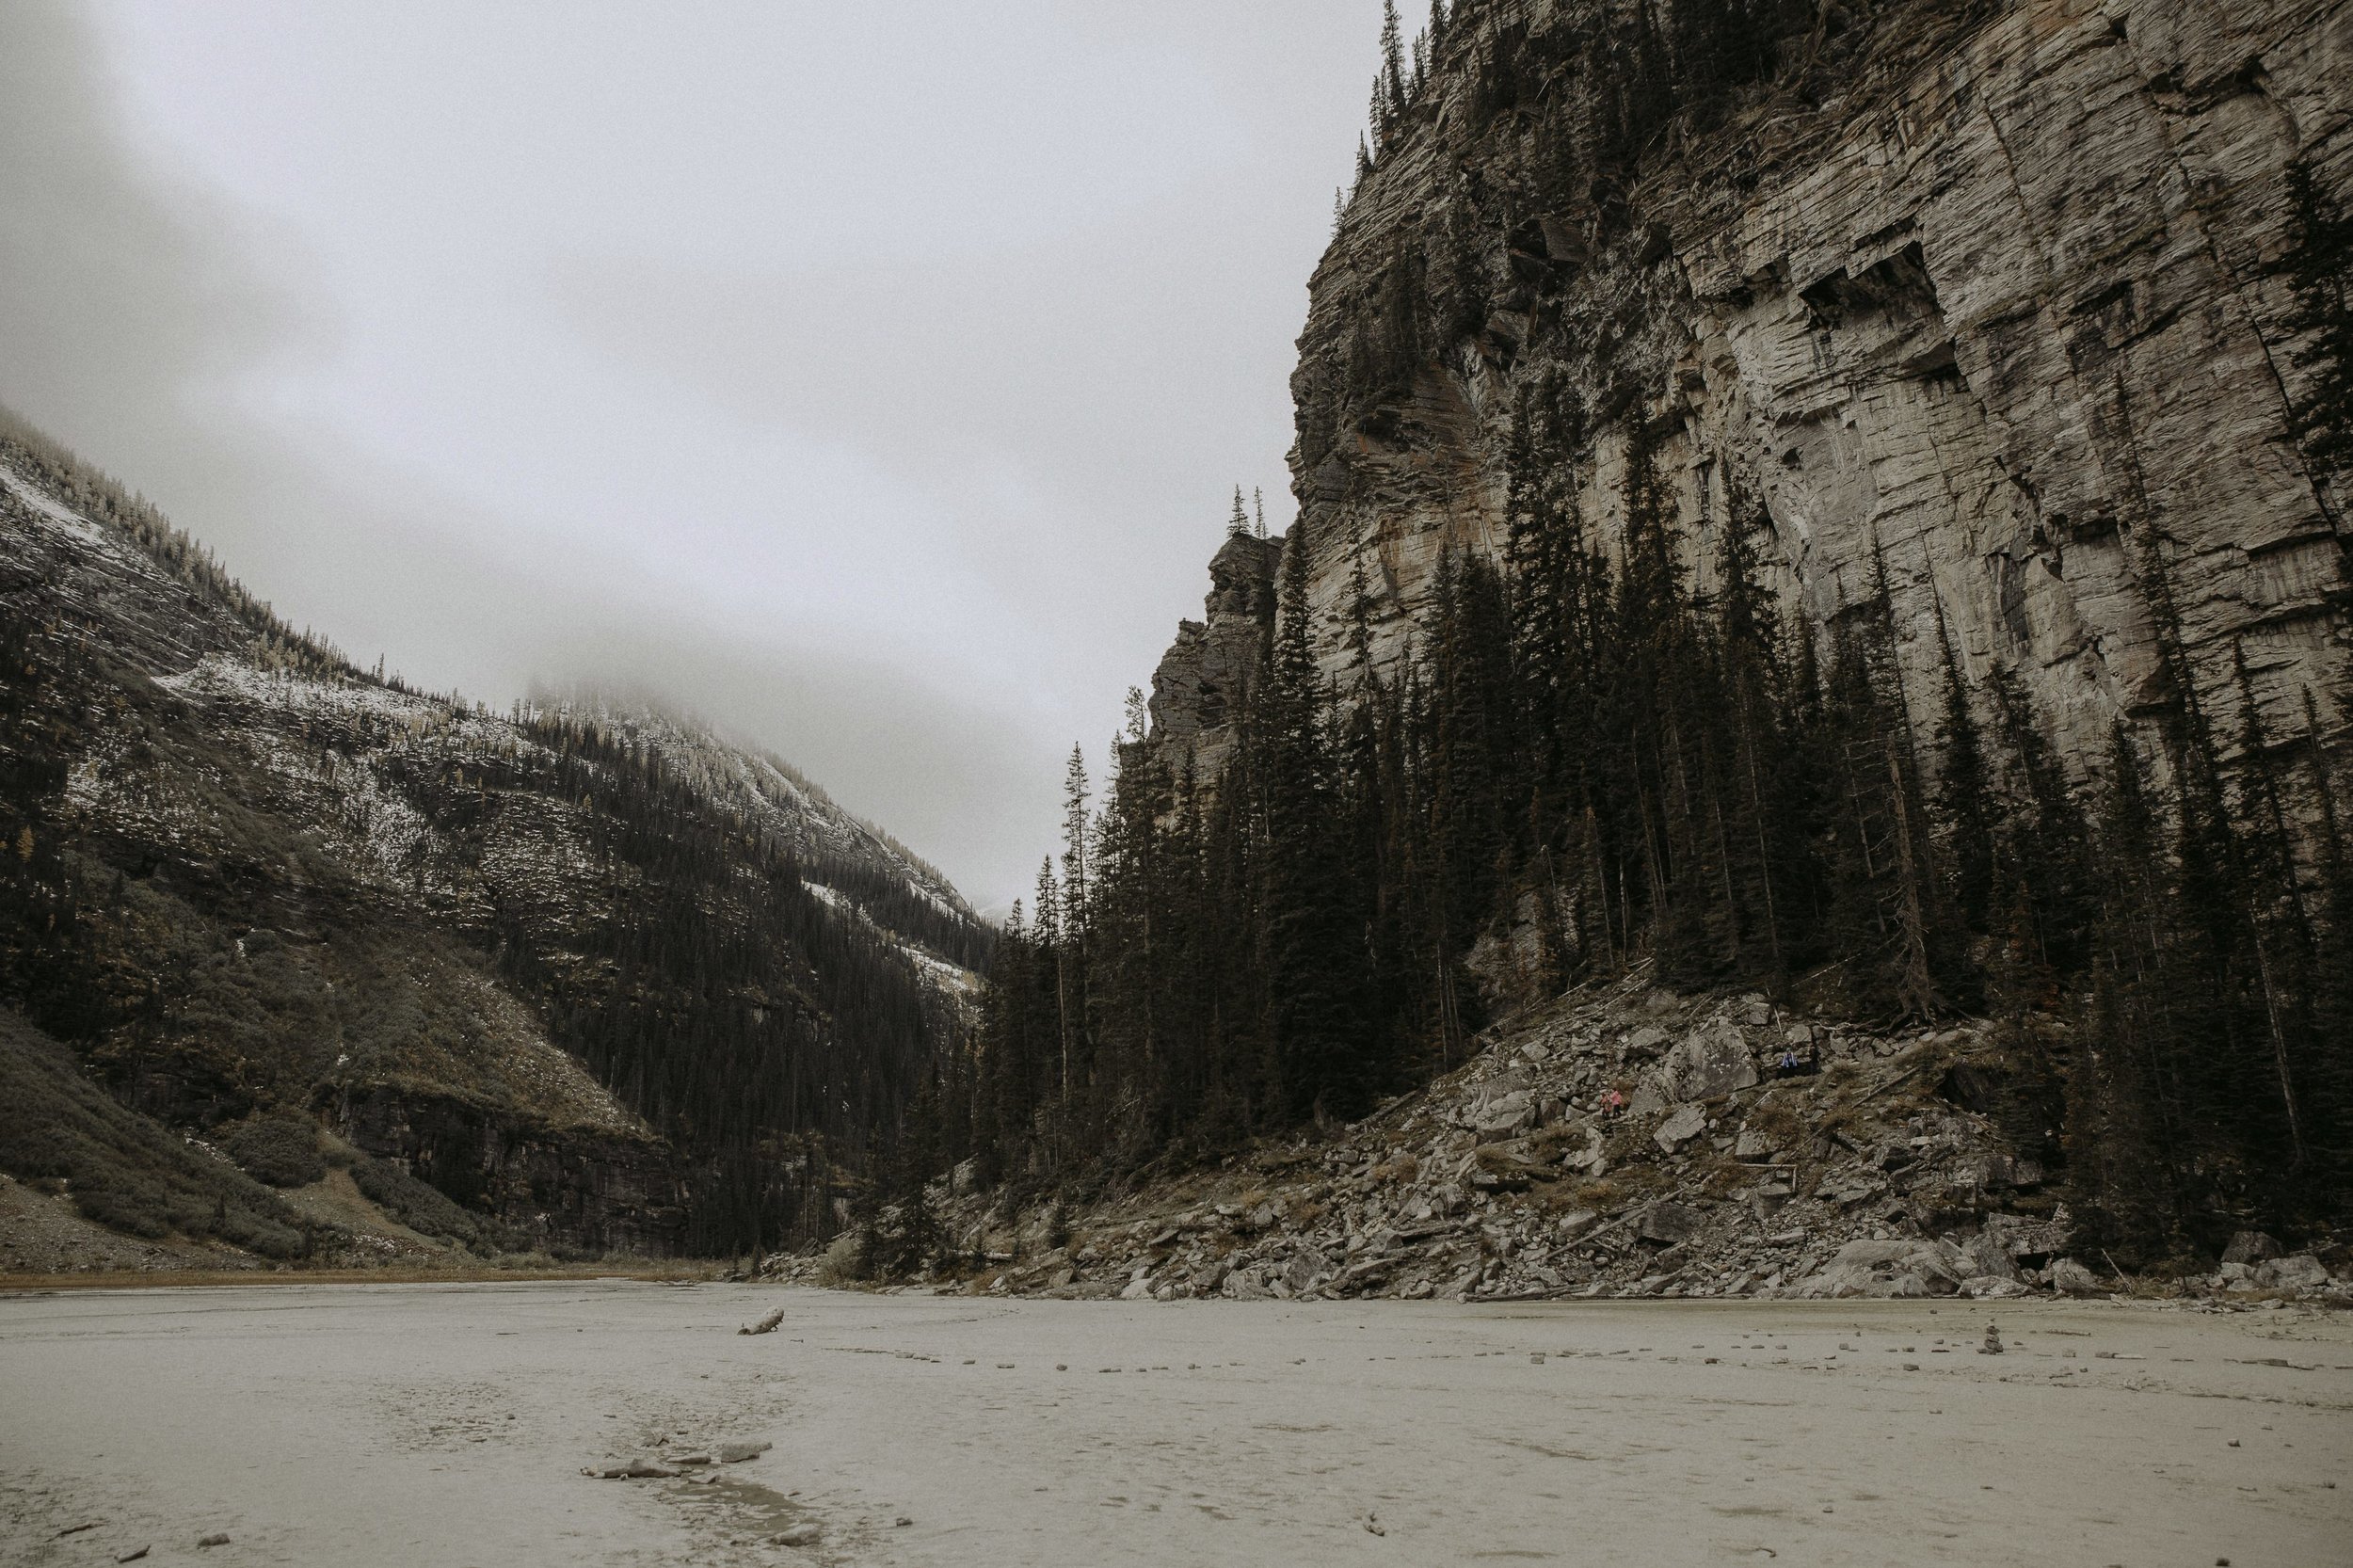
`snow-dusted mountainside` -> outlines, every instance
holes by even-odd
[[[830,888],[835,879],[881,879],[952,920],[972,923],[978,918],[946,875],[881,828],[847,811],[791,763],[773,754],[729,741],[707,724],[645,705],[633,705],[591,696],[535,706],[534,712],[600,726],[660,755],[666,765],[714,803],[753,822],[817,871],[810,880]],[[856,888],[842,889],[853,902],[860,902]]]
[[[0,1002],[71,1047],[118,1100],[178,1131],[209,1135],[262,1118],[308,1120],[524,1240],[595,1248],[712,1250],[826,1228],[840,1181],[861,1167],[964,1007],[987,934],[945,877],[773,757],[734,745],[699,725],[593,699],[491,712],[360,671],[326,644],[290,631],[164,520],[28,433],[0,442],[0,835],[8,843]]]

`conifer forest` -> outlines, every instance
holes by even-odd
[[[2110,726],[2097,755],[2068,758],[2014,660],[1966,661],[1940,601],[1896,610],[1885,545],[1870,543],[1862,587],[1826,619],[1793,603],[1769,567],[1784,536],[1741,456],[1700,451],[1697,482],[1664,472],[1639,419],[1598,495],[1592,481],[1603,414],[1559,377],[1522,382],[1504,447],[1505,527],[1481,544],[1446,547],[1401,659],[1375,657],[1363,546],[1317,540],[1311,512],[1277,547],[1229,756],[1213,777],[1138,719],[1113,745],[1098,799],[1073,754],[1064,840],[1004,935],[977,1031],[921,1101],[905,1181],[969,1157],[985,1180],[1038,1191],[1144,1180],[1305,1126],[1347,1122],[1460,1064],[1513,998],[1482,1000],[1481,944],[1530,942],[1543,993],[1641,972],[1681,990],[1748,986],[1880,1027],[1961,1016],[1995,1018],[2007,1033],[2000,1115],[2021,1143],[2051,1158],[2090,1241],[2143,1263],[2211,1249],[2243,1224],[2301,1230],[2344,1221],[2353,1182],[2353,807],[2339,690],[2303,688],[2284,721],[2256,699],[2244,645],[2222,648],[2228,679],[2195,670],[2175,600],[2176,545],[2124,523],[2124,571],[2154,631],[2163,695]],[[1675,7],[1677,33],[1561,30],[1623,72],[1552,144],[1587,171],[1628,168],[1661,122],[1697,132],[1815,8]],[[2310,380],[2291,423],[2313,472],[2343,474],[2351,441],[2353,224],[2300,165],[2290,171],[2288,241],[2277,264]],[[1331,394],[1374,433],[1451,328],[1431,313],[1485,318],[1452,227],[1434,223],[1370,290]],[[1465,40],[1482,8],[1463,4],[1404,48],[1391,9],[1370,146],[1398,148],[1450,41],[1477,120],[1517,98],[1545,53],[1519,32]],[[1337,601],[1310,606],[1309,559],[1353,563]],[[1942,649],[1933,682],[1899,666],[1898,630]],[[2324,551],[2340,616],[2347,584],[2342,524]],[[1319,438],[1312,389],[1301,403],[1302,469]]]

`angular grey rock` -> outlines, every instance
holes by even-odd
[[[1654,1140],[1663,1151],[1675,1152],[1705,1130],[1706,1118],[1703,1107],[1688,1103],[1676,1110],[1652,1132]]]
[[[2049,1269],[2051,1288],[2059,1294],[2081,1297],[2100,1295],[2107,1293],[2096,1275],[2086,1266],[2073,1258],[2062,1257],[2054,1260]]]
[[[1941,1241],[1901,1237],[1883,1240],[1860,1240],[1847,1243],[1819,1270],[1790,1288],[1790,1295],[1811,1298],[1944,1296],[1955,1293],[1963,1282],[1965,1262],[1958,1249]]]
[[[1240,1268],[1228,1269],[1217,1290],[1218,1295],[1228,1300],[1246,1300],[1262,1299],[1266,1293],[1249,1273]]]
[[[1737,1027],[1720,1020],[1688,1035],[1662,1057],[1658,1068],[1661,1086],[1670,1098],[1680,1101],[1713,1099],[1753,1085],[1759,1080],[1751,1050]]]
[[[1644,1025],[1628,1033],[1624,1042],[1624,1052],[1630,1057],[1649,1057],[1672,1038],[1665,1030],[1654,1025]]]
[[[2020,1276],[2015,1260],[2009,1250],[1994,1233],[1982,1231],[1961,1248],[1963,1259],[1972,1271],[1972,1277],[1990,1276],[1996,1279],[2014,1281]]]
[[[2047,1257],[2063,1252],[2073,1238],[2073,1224],[2062,1205],[2049,1220],[2038,1221],[2008,1214],[1989,1215],[1984,1223],[1984,1233],[1992,1237],[2015,1258]]]
[[[1688,1205],[1664,1200],[1644,1209],[1634,1226],[1636,1234],[1642,1239],[1674,1244],[1687,1242],[1700,1233],[1705,1224],[1705,1215],[1700,1210]]]
[[[719,1445],[714,1453],[720,1463],[731,1464],[748,1462],[770,1450],[773,1445],[763,1441],[729,1441]]]
[[[1528,1090],[1514,1090],[1491,1098],[1475,1111],[1472,1129],[1482,1144],[1513,1138],[1534,1125],[1536,1114],[1533,1096]]]
[[[743,1326],[738,1331],[740,1335],[762,1335],[774,1332],[780,1326],[786,1313],[781,1306],[771,1310],[755,1323]]]
[[[1205,604],[1205,621],[1180,621],[1177,635],[1154,674],[1149,707],[1151,739],[1174,763],[1191,754],[1204,779],[1214,776],[1233,749],[1233,726],[1273,620],[1275,569],[1281,541],[1230,536],[1210,562],[1211,588]]]
[[[1283,1280],[1295,1292],[1305,1291],[1320,1280],[1331,1274],[1335,1268],[1334,1259],[1313,1246],[1301,1246],[1293,1255],[1282,1273]]]
[[[2297,1255],[2267,1260],[2257,1269],[2255,1278],[2259,1288],[2270,1289],[2303,1289],[2323,1288],[2329,1284],[2329,1275],[2325,1267],[2312,1255]]]
[[[2281,1256],[2281,1247],[2269,1234],[2252,1230],[2240,1230],[2234,1233],[2219,1260],[2225,1264],[2255,1265]]]

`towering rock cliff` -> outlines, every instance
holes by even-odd
[[[1251,682],[1255,679],[1274,617],[1273,576],[1282,543],[1235,533],[1224,544],[1210,562],[1211,589],[1206,600],[1204,619],[1180,621],[1176,638],[1156,670],[1149,708],[1152,737],[1166,753],[1189,757],[1198,771],[1210,776],[1221,771],[1233,751],[1235,723]]]
[[[2345,744],[2353,672],[2342,485],[2307,459],[2291,428],[2319,370],[2282,264],[2292,245],[2291,169],[2301,165],[2325,200],[2353,197],[2353,5],[2338,0],[2031,0],[1728,8],[1697,0],[1465,0],[1433,48],[1426,84],[1385,131],[1315,276],[1297,374],[1293,470],[1321,662],[1345,682],[1361,605],[1378,666],[1401,659],[1448,550],[1506,556],[1514,422],[1526,420],[1526,460],[1607,542],[1621,512],[1629,443],[1640,442],[1667,481],[1703,590],[1725,526],[1757,527],[1773,585],[1818,629],[1874,597],[1883,570],[1907,695],[1926,712],[1941,680],[1940,616],[1971,681],[1998,665],[2019,677],[2078,776],[2103,757],[2113,725],[2179,708],[2186,696],[2233,712],[2239,655],[2271,734],[2301,734],[2310,708],[2332,747]],[[1189,745],[1230,684],[1244,567],[1228,547],[1208,632],[1185,631],[1155,684],[1160,732]],[[1725,60],[1722,30],[1737,13],[1746,54]]]
[[[954,1193],[991,1195],[973,1251],[1054,1250],[1006,1284],[1147,1292],[1886,1289],[1870,1258],[1957,1249],[1929,1272],[1988,1265],[1972,1294],[2021,1289],[2014,1235],[2173,1272],[2246,1227],[2328,1233],[2353,1192],[2352,632],[2342,485],[2353,446],[2353,3],[2316,0],[1458,0],[1408,52],[1386,38],[1370,145],[1315,278],[1296,376],[1295,528],[1220,549],[1205,619],[1185,624],[1155,677],[1150,739],[1123,754],[1082,885],[1033,928],[1009,934],[969,1068],[976,1114]],[[1158,1182],[1143,1211],[1022,1220],[1020,1205],[1091,1162]],[[1225,1152],[1235,1202],[1162,1172]],[[1841,1032],[1904,1064],[1865,1087]],[[1263,1178],[1305,1166],[1295,1226]],[[1742,1249],[1834,1242],[1810,1262]],[[2086,1286],[2079,1264],[2055,1258],[2048,1283]]]

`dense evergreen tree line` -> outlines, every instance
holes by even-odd
[[[1162,1167],[1322,1117],[1348,1117],[1463,1059],[1492,996],[1530,996],[1642,967],[1675,986],[1749,985],[1886,1026],[1972,1012],[2071,1025],[2018,1030],[2020,1077],[2064,1084],[2068,1176],[2102,1243],[2144,1260],[2251,1220],[2294,1228],[2343,1212],[2353,1154],[2353,868],[2346,863],[2342,756],[2325,747],[2317,698],[2292,728],[2266,723],[2243,675],[2219,712],[2167,622],[2179,706],[2163,723],[2121,729],[2088,782],[2071,780],[2014,669],[1969,669],[1933,610],[1945,658],[1937,690],[1905,689],[1885,560],[1857,602],[1812,632],[1767,586],[1772,519],[1739,478],[1718,465],[1679,500],[1637,433],[1601,527],[1580,517],[1572,472],[1544,458],[1576,435],[1536,408],[1515,431],[1507,548],[1446,557],[1413,657],[1395,674],[1371,668],[1360,587],[1348,667],[1326,680],[1312,653],[1301,535],[1283,551],[1276,611],[1224,773],[1209,781],[1131,728],[1098,811],[1074,761],[1065,849],[1003,941],[972,1054],[935,1084],[918,1141],[945,1159],[974,1155],[982,1178],[1047,1187]],[[1491,986],[1508,937],[1522,971]],[[2143,582],[2163,620],[2162,575]]]
[[[495,949],[504,968],[539,1002],[553,1035],[696,1164],[690,1244],[700,1253],[749,1250],[830,1232],[830,1192],[883,1152],[955,1020],[888,934],[910,925],[962,957],[979,950],[971,924],[896,888],[840,888],[847,900],[871,898],[867,921],[832,908],[809,889],[817,870],[770,837],[717,812],[648,748],[560,712],[527,717],[523,733],[537,745],[456,768],[470,791],[511,791],[588,803],[591,857],[627,884],[588,929],[550,930],[544,910],[519,904],[499,908]],[[449,787],[448,775],[417,792],[427,800]]]
[[[1606,517],[1581,518],[1575,472],[1643,399],[1611,319],[1578,316],[1574,359],[1604,388],[1591,409],[1538,387],[1512,439],[1509,542],[1449,559],[1404,664],[1372,669],[1360,585],[1348,663],[1326,680],[1309,654],[1303,540],[1294,534],[1230,759],[1213,779],[1130,727],[1096,809],[1075,769],[1064,853],[1003,942],[973,1050],[925,1088],[900,1183],[969,1155],[982,1180],[1065,1188],[1160,1169],[1321,1116],[1346,1116],[1462,1059],[1491,1005],[1641,967],[1676,985],[1747,985],[1882,1024],[1973,1012],[2014,1019],[2005,1116],[2028,1140],[2060,1121],[2055,1153],[2095,1242],[2150,1260],[2251,1221],[2292,1228],[2343,1216],[2353,1171],[2353,904],[2348,888],[2342,693],[2304,694],[2297,712],[2259,710],[2252,679],[2213,680],[2233,650],[2183,648],[2160,540],[2127,537],[2169,668],[2172,707],[2120,728],[2101,758],[2060,758],[2017,669],[1963,657],[1934,597],[1925,610],[1944,664],[1934,683],[1901,678],[1891,563],[1877,551],[1838,615],[1809,629],[1769,588],[1773,523],[1744,477],[1717,463],[1692,495],[1673,495],[1637,427]],[[1458,0],[1409,49],[1388,7],[1361,180],[1411,131],[1438,61],[1467,88],[1450,137],[1507,136],[1536,152],[1501,160],[1509,189],[1472,179],[1367,273],[1335,370],[1307,366],[1300,440],[1307,468],[1346,434],[1389,437],[1393,405],[1447,345],[1476,340],[1508,368],[1518,344],[1480,338],[1497,298],[1529,314],[1529,338],[1564,332],[1578,244],[1648,257],[1628,194],[1638,167],[1663,144],[1705,132],[1756,94],[1824,93],[1900,9],[1934,37],[1967,30],[1988,11],[1973,0],[1862,8],[1737,0],[1603,6],[1536,28]],[[2297,240],[2281,269],[2296,300],[2297,430],[2326,502],[2348,451],[2348,224],[2303,172],[2291,184]],[[1737,184],[1754,174],[1737,146],[1713,171]]]

